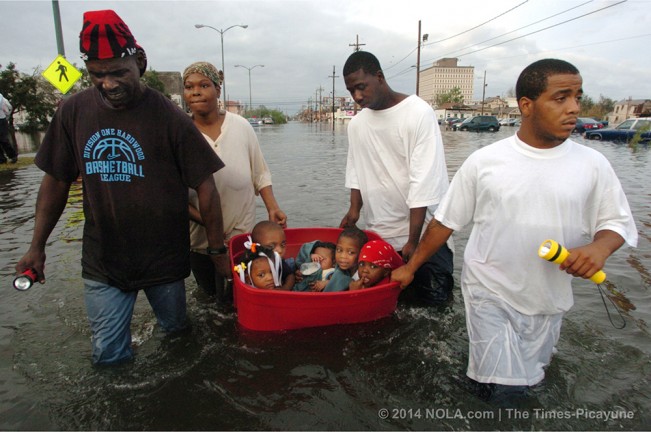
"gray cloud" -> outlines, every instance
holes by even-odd
[[[193,25],[199,23],[223,29],[235,24],[248,24],[248,29],[232,28],[224,34],[227,94],[230,99],[248,101],[248,71],[233,65],[266,65],[251,71],[254,105],[263,104],[293,113],[322,86],[324,96],[332,92],[332,67],[336,68],[336,96],[346,96],[341,69],[358,34],[362,48],[378,55],[393,89],[408,93],[415,92],[415,69],[418,19],[422,21],[422,33],[429,33],[429,43],[466,31],[461,35],[440,43],[423,46],[421,68],[446,55],[459,56],[460,64],[474,66],[477,79],[475,96],[480,97],[484,69],[487,76],[487,96],[503,95],[512,88],[521,68],[542,57],[559,57],[574,63],[583,73],[586,93],[596,99],[601,94],[617,100],[628,97],[651,98],[651,84],[648,79],[651,60],[646,54],[651,36],[651,16],[648,12],[648,2],[628,2],[508,43],[473,53],[472,51],[617,3],[613,1],[594,1],[555,18],[499,38],[499,36],[579,4],[556,0],[543,1],[531,0],[496,19],[491,19],[523,2],[519,1],[466,1],[453,5],[444,2],[371,0],[321,2],[316,0],[216,1],[60,1],[59,4],[67,59],[80,65],[78,39],[84,10],[113,9],[123,18],[147,53],[150,67],[160,71],[181,71],[193,61],[206,60],[221,68],[220,33],[207,28],[197,29]],[[0,11],[3,18],[3,36],[0,41],[0,64],[15,63],[21,72],[31,73],[35,67],[46,68],[57,55],[51,1],[0,1]],[[475,45],[496,36],[492,42]]]

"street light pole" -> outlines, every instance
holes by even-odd
[[[235,65],[235,67],[240,67],[244,68],[248,70],[249,84],[249,110],[252,110],[252,100],[251,81],[251,70],[255,68],[256,67],[264,67],[264,65],[260,64],[249,67],[241,65],[237,64],[239,65]]]
[[[57,47],[58,54],[59,54],[65,57],[65,51],[62,33],[59,5],[58,0],[52,0],[53,14],[54,16],[55,32]]]
[[[416,96],[419,96],[420,68],[420,62],[421,40],[421,20],[419,20],[418,23],[418,40],[417,53],[416,74]]]
[[[225,91],[226,84],[225,75],[224,52],[224,47],[223,36],[225,32],[232,28],[236,27],[240,27],[245,29],[248,28],[248,25],[239,24],[231,26],[225,29],[218,29],[214,27],[208,25],[200,24],[195,24],[195,28],[209,28],[214,30],[220,33],[221,45],[222,72],[224,75],[224,80],[222,84],[222,92],[224,107],[224,109],[227,109],[226,104],[226,89]]]
[[[484,71],[483,86],[482,100],[481,109],[481,115],[485,114],[484,113],[484,109],[485,93],[486,85],[487,87],[486,80],[486,71]]]

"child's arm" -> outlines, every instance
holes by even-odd
[[[289,274],[285,280],[282,284],[282,285],[277,289],[287,291],[291,291],[296,282],[296,278],[294,274]]]
[[[325,288],[328,282],[329,281],[316,281],[311,284],[310,285],[310,289],[313,291],[318,292],[322,292]]]

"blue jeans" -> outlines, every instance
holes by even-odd
[[[97,364],[112,364],[122,362],[133,358],[130,326],[138,291],[126,292],[107,284],[90,280],[84,278],[86,308],[92,334],[92,363]],[[176,282],[145,288],[144,291],[160,326],[164,331],[169,333],[184,330],[187,326],[185,287],[184,279]]]

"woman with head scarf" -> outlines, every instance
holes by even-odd
[[[183,73],[184,99],[191,112],[194,123],[217,154],[227,166],[213,175],[221,198],[225,236],[227,240],[236,235],[251,232],[255,222],[255,196],[260,194],[267,209],[269,219],[286,228],[287,217],[280,208],[273,194],[270,172],[260,148],[255,132],[247,120],[236,114],[228,112],[220,108],[219,103],[223,73],[207,62],[197,62],[187,67]],[[207,241],[195,197],[191,195],[190,222],[192,271],[199,286],[209,294],[217,294],[220,300],[225,300],[225,281],[216,273],[207,251]]]

